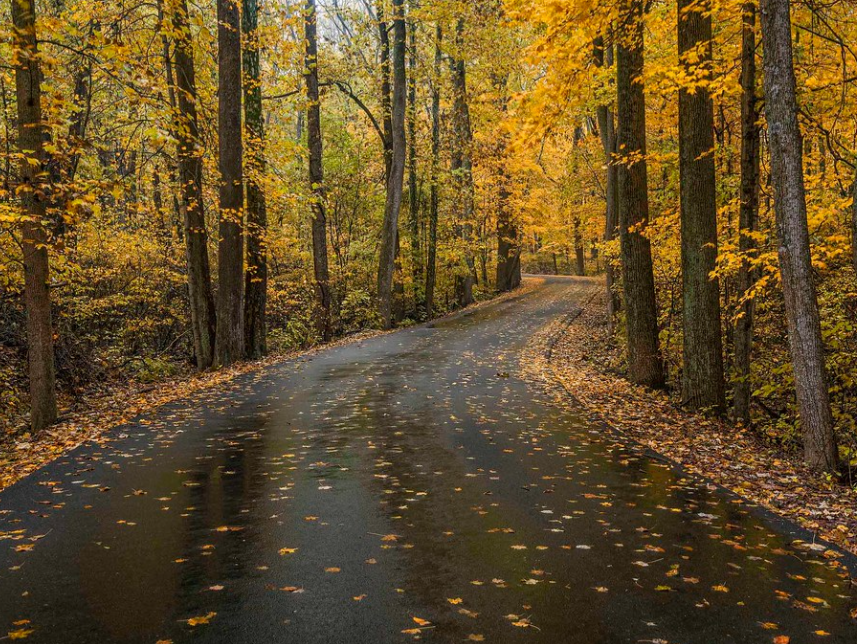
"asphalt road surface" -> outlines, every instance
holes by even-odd
[[[571,279],[550,278],[526,293],[438,323],[365,340],[271,367],[204,395],[168,405],[116,431],[110,444],[83,446],[0,494],[0,638],[63,644],[187,642],[250,643],[442,642],[647,643],[674,644],[857,642],[857,623],[848,615],[857,605],[857,593],[843,574],[830,567],[821,546],[809,550],[791,543],[802,534],[793,526],[760,513],[555,403],[556,392],[522,378],[522,352],[535,331],[573,310],[592,285]]]

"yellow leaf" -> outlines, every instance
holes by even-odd
[[[21,629],[16,629],[18,630],[8,632],[9,639],[13,640],[20,639],[24,639],[34,632],[34,629]]]
[[[420,626],[426,626],[430,624],[431,624],[431,622],[427,620],[417,617],[412,617],[413,621]]]
[[[187,621],[188,625],[193,626],[208,624],[213,617],[216,616],[217,612],[210,612],[206,614],[207,615],[190,618]]]

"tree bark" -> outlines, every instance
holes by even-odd
[[[395,263],[398,222],[403,194],[403,185],[406,160],[406,144],[405,121],[407,91],[406,70],[406,28],[404,12],[404,0],[393,0],[393,72],[392,127],[392,154],[387,185],[384,219],[382,226],[377,286],[378,296],[378,310],[381,323],[384,328],[390,328],[392,324],[392,291]]]
[[[792,54],[790,9],[788,0],[762,0],[761,5],[764,66],[765,109],[768,126],[771,176],[779,242],[779,256],[796,392],[801,424],[806,462],[812,469],[831,471],[837,467],[837,450],[829,399],[816,291],[813,279],[807,218],[801,138],[797,117],[796,85]]]
[[[679,89],[679,147],[682,285],[683,299],[683,348],[682,397],[684,405],[694,410],[707,409],[719,414],[725,410],[725,390],[721,333],[719,281],[710,277],[716,267],[717,249],[717,215],[715,178],[713,102],[707,84],[690,88],[683,86]],[[691,78],[710,81],[712,27],[709,0],[678,0],[678,40],[679,64]]]
[[[235,0],[217,0],[218,28],[218,98],[220,198],[218,271],[219,283],[217,298],[217,327],[215,351],[216,361],[219,366],[228,366],[244,356],[243,310],[244,269],[243,232],[244,199],[243,190],[241,104],[242,82],[239,8]]]
[[[613,110],[609,104],[601,104],[596,107],[596,118],[605,159],[606,171],[605,185],[606,203],[604,241],[609,242],[615,238],[618,224],[618,174],[619,166],[615,163],[614,156],[617,150]],[[605,264],[607,314],[608,332],[613,335],[615,328],[615,319],[620,307],[620,298],[616,287],[617,277],[613,264],[608,260]],[[595,65],[611,67],[613,63],[613,45],[611,44],[605,49],[603,38],[599,36],[594,43]]]
[[[242,0],[242,28],[245,40],[245,47],[242,53],[244,70],[243,87],[245,125],[247,140],[251,147],[247,160],[249,167],[246,189],[247,208],[246,219],[247,236],[244,315],[245,355],[251,359],[261,358],[267,351],[267,284],[268,278],[266,245],[267,221],[266,201],[262,182],[266,170],[265,153],[265,141],[260,72],[260,48],[257,30],[259,5],[258,0]]]
[[[208,242],[202,193],[202,182],[203,170],[201,152],[199,148],[199,135],[193,45],[189,19],[187,0],[175,0],[173,23],[176,35],[175,48],[175,70],[178,99],[178,108],[176,134],[177,142],[177,158],[185,232],[190,316],[197,367],[202,371],[213,364],[216,326],[216,316],[211,284]]]
[[[24,298],[26,314],[27,347],[29,371],[29,387],[31,403],[30,423],[33,433],[38,432],[56,421],[57,410],[48,249],[49,238],[46,229],[46,207],[49,191],[42,178],[47,172],[44,144],[45,132],[42,118],[41,95],[41,74],[36,33],[34,0],[11,0],[11,13],[13,25],[14,64],[18,123],[18,146],[21,154],[20,171],[20,184],[16,192],[22,202],[24,217],[21,225],[24,274]]]
[[[440,132],[440,84],[442,68],[442,54],[441,50],[442,36],[442,28],[440,24],[436,25],[435,41],[434,74],[432,85],[431,119],[432,123],[431,138],[432,142],[431,153],[430,202],[427,248],[425,297],[426,317],[432,319],[434,311],[434,296],[436,276],[436,261],[439,194],[438,190],[439,172]]]
[[[755,305],[753,299],[747,299],[747,294],[755,282],[756,276],[747,259],[755,250],[756,244],[752,236],[757,227],[759,194],[760,147],[756,91],[755,32],[756,10],[754,1],[748,1],[742,6],[741,97],[741,176],[739,220],[739,250],[743,259],[737,277],[737,296],[739,303],[739,316],[735,324],[734,337],[734,357],[735,383],[733,395],[733,418],[749,424],[751,391],[750,371]]]
[[[380,43],[381,99],[384,154],[385,168],[385,184],[389,182],[393,153],[393,109],[391,101],[391,88],[390,45],[388,24],[385,19],[383,0],[376,0],[376,7]]]
[[[646,153],[646,129],[644,88],[642,83],[643,61],[643,0],[622,0],[620,6],[620,21],[627,27],[617,45],[617,152],[624,157],[620,162],[618,176],[620,241],[627,328],[628,375],[633,382],[655,388],[664,386],[664,373],[659,346],[657,309],[650,242],[644,233],[649,217]]]
[[[852,266],[857,273],[857,174],[856,172],[854,182],[852,185],[852,199],[851,226],[851,240],[852,262]]]
[[[498,292],[508,292],[518,287],[521,281],[520,242],[521,233],[510,207],[509,177],[505,166],[509,143],[508,136],[504,133],[498,133],[497,160],[499,165],[498,172],[497,237],[497,254],[496,287]],[[498,94],[498,111],[505,116],[509,104],[508,85],[508,74],[495,76],[494,86]]]
[[[456,30],[456,46],[458,51],[452,61],[452,74],[454,98],[453,105],[453,115],[454,139],[452,157],[452,172],[456,187],[456,198],[460,201],[459,220],[456,228],[464,248],[464,265],[456,276],[456,301],[459,306],[464,307],[474,303],[473,289],[475,281],[475,264],[472,252],[472,224],[474,209],[474,193],[471,149],[473,140],[468,100],[466,76],[466,65],[463,55],[463,41],[464,19],[459,18]]]
[[[412,281],[414,293],[414,308],[417,319],[421,315],[424,309],[423,266],[420,238],[420,205],[418,181],[416,134],[416,101],[417,97],[416,76],[416,57],[417,53],[416,22],[412,20],[409,23],[409,57],[408,64],[409,68],[408,89],[408,181],[409,203],[409,232],[412,272]]]
[[[585,262],[583,242],[581,227],[581,223],[579,218],[575,218],[573,223],[574,233],[575,266],[575,274],[579,276],[585,276]]]
[[[323,144],[321,128],[318,72],[317,17],[315,0],[307,0],[305,11],[305,35],[306,45],[305,78],[308,104],[307,111],[307,131],[309,155],[309,179],[312,196],[312,241],[314,274],[320,311],[320,318],[318,326],[321,337],[326,341],[332,336],[331,313],[331,297],[326,233],[327,233],[323,168]]]

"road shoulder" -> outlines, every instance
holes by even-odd
[[[816,475],[803,466],[798,457],[766,444],[752,431],[729,423],[716,421],[681,410],[664,394],[633,385],[620,374],[621,354],[607,333],[605,296],[601,281],[590,280],[567,316],[545,327],[531,339],[524,359],[527,375],[561,387],[576,406],[584,409],[593,421],[605,424],[637,442],[677,462],[688,471],[704,477],[778,516],[792,521],[819,537],[857,555],[857,489],[835,484],[825,477]],[[835,559],[840,554],[808,539],[803,548],[827,551],[827,556]]]

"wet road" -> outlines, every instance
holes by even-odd
[[[571,311],[587,288],[574,280],[552,279],[521,296],[453,319],[333,349],[238,379],[231,387],[167,406],[120,431],[111,444],[81,448],[0,494],[0,636],[54,643],[173,642],[268,643],[458,641],[574,643],[642,642],[675,644],[857,642],[857,624],[849,616],[857,601],[847,577],[830,566],[822,551],[793,546],[789,526],[762,516],[585,421],[554,403],[555,392],[521,378],[521,354],[532,333]]]

